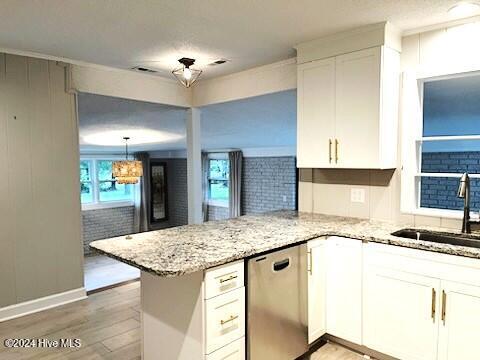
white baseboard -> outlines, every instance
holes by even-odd
[[[85,287],[80,288],[61,293],[55,294],[37,299],[12,305],[6,307],[0,308],[0,323],[9,320],[19,317],[45,310],[87,298]]]

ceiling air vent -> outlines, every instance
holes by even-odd
[[[158,71],[151,69],[141,66],[136,66],[131,69],[133,70],[146,73],[155,73]]]
[[[215,66],[223,64],[229,61],[230,60],[224,59],[219,59],[207,65],[211,66]]]

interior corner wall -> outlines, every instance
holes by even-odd
[[[0,308],[62,292],[83,287],[82,250],[81,241],[79,177],[78,171],[79,155],[78,133],[74,95],[66,92],[66,69],[57,62],[5,54],[0,54],[0,166],[2,173],[0,180]]]

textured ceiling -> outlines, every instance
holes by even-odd
[[[122,136],[131,136],[131,151],[153,151],[186,149],[185,109],[136,101],[88,94],[80,94],[78,103],[80,130],[80,144],[82,153],[114,153],[123,151]],[[201,130],[202,134],[202,149],[209,149],[296,146],[296,91],[286,91],[284,92],[210,106],[202,108]],[[145,137],[151,137],[153,142],[147,143],[141,140]],[[92,139],[106,145],[102,145],[87,143]],[[112,137],[118,145],[111,145]]]
[[[401,29],[409,29],[452,20],[446,11],[457,1],[451,0],[273,0],[134,0],[51,0],[45,1],[23,0],[2,0],[0,15],[0,47],[29,51],[121,68],[129,68],[140,65],[158,69],[161,76],[169,76],[178,58],[185,56],[197,58],[204,70],[204,78],[230,73],[288,58],[295,55],[293,47],[297,43],[360,26],[388,20]],[[204,65],[219,58],[231,59],[230,63],[212,68]]]

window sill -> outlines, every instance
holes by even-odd
[[[125,201],[106,202],[94,203],[82,204],[81,209],[82,211],[95,210],[102,209],[106,209],[122,207],[134,206],[134,202],[129,200]]]
[[[214,200],[209,200],[208,203],[209,206],[222,207],[228,208],[229,206],[229,205],[228,201]]]

